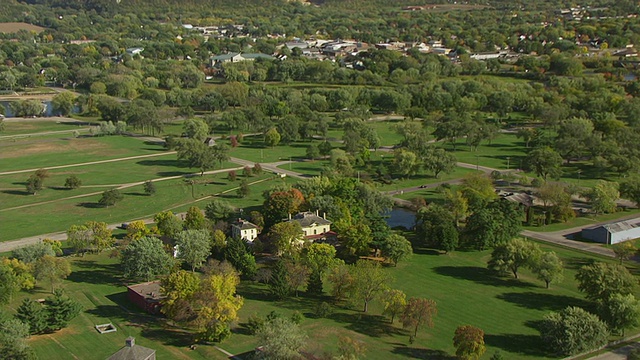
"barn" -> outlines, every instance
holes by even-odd
[[[161,306],[161,301],[163,297],[160,291],[160,281],[153,281],[150,282],[132,285],[127,287],[127,295],[128,299],[142,309],[152,314],[158,314]]]
[[[581,235],[583,238],[597,242],[611,245],[633,239],[640,238],[640,217],[628,220],[606,224],[599,225],[583,229]]]

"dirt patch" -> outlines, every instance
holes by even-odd
[[[32,31],[39,33],[45,30],[45,28],[38,26],[26,23],[18,22],[9,22],[5,23],[0,23],[0,33],[15,33],[21,30]]]

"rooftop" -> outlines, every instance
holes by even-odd
[[[128,286],[128,288],[143,296],[146,300],[159,300],[163,298],[160,289],[160,281],[151,281],[153,282],[142,283]]]
[[[324,218],[319,216],[317,212],[316,213],[312,212],[302,212],[295,215],[291,220],[296,221],[300,223],[301,227],[307,227],[313,224],[320,225],[324,225],[331,224],[331,221],[327,220]]]
[[[233,226],[240,229],[240,230],[253,229],[258,229],[258,226],[250,222],[243,219],[239,219],[233,223],[232,226]]]
[[[133,337],[130,337],[125,340],[126,345],[117,352],[110,356],[107,360],[140,360],[155,359],[155,355],[156,351],[152,349],[136,345]]]
[[[622,221],[614,223],[607,224],[601,225],[606,229],[611,233],[615,233],[624,231],[639,227],[640,227],[640,218],[634,218],[636,219],[625,220],[627,221]]]

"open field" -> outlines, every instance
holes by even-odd
[[[318,302],[331,299],[301,296],[283,301],[273,301],[264,285],[243,281],[237,291],[245,300],[238,323],[231,338],[218,345],[234,354],[248,353],[258,345],[254,337],[243,327],[249,316],[256,314],[264,316],[273,310],[286,317],[297,310],[306,316],[300,326],[310,336],[305,349],[318,354],[335,352],[338,337],[345,335],[365,342],[367,348],[366,359],[399,359],[408,358],[451,359],[454,351],[451,341],[454,330],[458,325],[470,324],[484,329],[488,356],[498,350],[507,359],[545,359],[553,357],[544,352],[545,346],[540,342],[537,328],[539,320],[548,312],[560,310],[570,305],[592,308],[578,291],[574,276],[579,267],[594,260],[610,261],[573,251],[541,244],[542,249],[556,251],[566,264],[565,281],[548,289],[528,271],[523,270],[519,280],[508,277],[499,277],[485,269],[489,252],[455,252],[445,256],[428,249],[421,249],[409,260],[387,270],[395,279],[392,287],[405,291],[408,296],[426,297],[437,301],[438,313],[434,321],[434,328],[420,330],[414,344],[409,344],[407,331],[402,329],[398,320],[393,324],[380,315],[382,309],[379,303],[373,303],[368,314],[361,313],[359,304],[353,309],[344,305],[334,307],[334,313],[326,318],[318,319],[311,317]],[[126,336],[135,336],[137,343],[158,350],[158,356],[179,359],[221,359],[225,358],[210,345],[198,345],[196,350],[187,350],[192,341],[189,335],[166,325],[163,319],[142,314],[126,298],[126,291],[117,260],[105,254],[71,257],[74,271],[63,286],[69,295],[81,302],[85,311],[66,329],[53,334],[32,337],[29,341],[41,358],[55,354],[57,358],[104,358],[121,347]],[[115,333],[99,335],[93,327],[96,323],[114,323],[119,330]],[[11,304],[12,309],[16,308],[24,296],[36,298],[47,296],[43,289],[37,288],[29,294],[22,293]]]
[[[35,121],[12,122],[7,121],[5,124],[5,130],[0,133],[0,138],[7,136],[29,134],[45,133],[51,131],[77,130],[90,127],[89,126],[80,122],[75,123],[70,121],[55,122],[47,121],[40,121],[36,119]]]
[[[33,31],[37,33],[42,32],[45,28],[38,26],[26,23],[20,22],[8,22],[6,23],[0,23],[0,33],[15,33],[21,30],[29,31]]]
[[[141,155],[156,154],[166,150],[158,144],[146,143],[136,138],[120,136],[88,137],[73,138],[71,134],[62,136],[58,135],[45,136],[34,139],[27,138],[14,141],[0,141],[0,170],[7,171],[41,168],[49,166],[64,165]]]

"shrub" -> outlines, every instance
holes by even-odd
[[[326,302],[322,302],[316,307],[314,315],[318,318],[325,318],[332,314],[333,310],[330,304]]]

